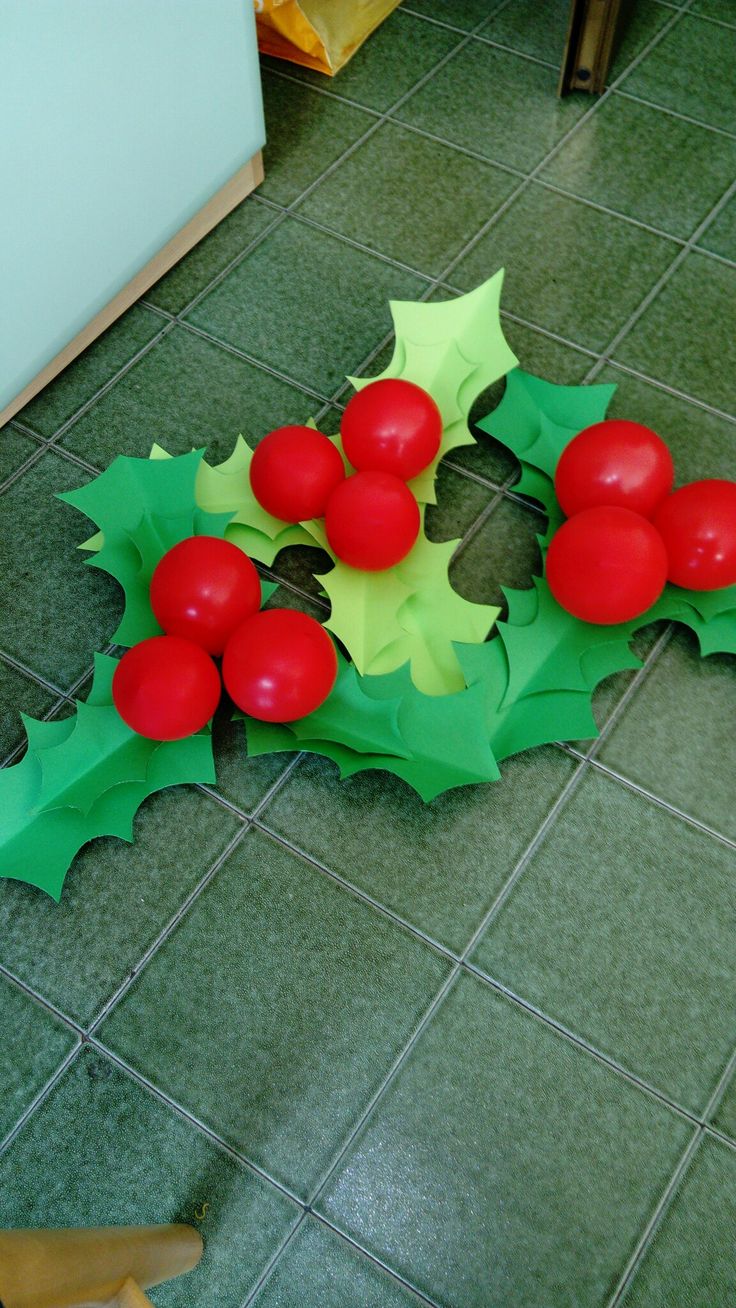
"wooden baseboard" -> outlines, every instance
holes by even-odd
[[[225,184],[131,280],[36,376],[0,414],[0,428],[6,423],[116,319],[136,301],[260,183],[264,177],[261,151],[257,151]]]

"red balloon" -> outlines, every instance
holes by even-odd
[[[713,590],[736,583],[736,482],[723,479],[704,479],[689,484],[677,490],[664,501],[654,519],[654,524],[661,534],[668,555],[668,579],[677,585],[696,590]]]
[[[339,450],[325,434],[305,426],[291,425],[276,429],[262,439],[256,449],[250,467],[251,487],[258,502],[272,515],[284,521],[294,523],[323,516],[329,496],[346,474]]]
[[[552,594],[563,608],[584,621],[595,624],[613,624],[626,622],[647,611],[661,594],[666,580],[667,558],[662,538],[650,521],[628,509],[615,506],[602,506],[582,511],[566,521],[553,537],[547,554],[546,575]]]
[[[337,557],[356,569],[371,571],[384,570],[400,562],[413,547],[420,529],[420,515],[416,500],[403,481],[389,473],[374,471],[363,471],[346,478],[333,493],[328,503],[325,516],[325,527],[329,543]]]
[[[586,509],[604,505],[624,507],[650,518],[672,487],[674,475],[672,456],[666,444],[654,431],[638,423],[624,420],[606,420],[587,427],[576,436],[564,450],[558,464],[555,476],[555,489],[559,503],[568,517]]]
[[[144,640],[123,655],[114,673],[112,684],[113,701],[122,719],[134,732],[154,740],[165,741],[182,739],[200,730],[213,715],[219,702],[221,691],[220,677],[213,661],[199,645],[175,636],[161,636]]]
[[[370,383],[353,396],[346,407],[341,425],[343,448],[350,463],[358,470],[381,471],[391,473],[404,481],[411,480],[430,464],[439,451],[443,426],[441,414],[432,396],[414,383],[397,379],[385,379]]]
[[[251,560],[236,546],[222,539],[208,536],[193,536],[178,543],[163,556],[153,573],[150,589],[151,604],[156,619],[167,634],[191,640],[211,654],[221,654],[231,632],[247,617],[258,610],[261,602],[261,589],[258,574]]]
[[[327,632],[314,618],[297,611],[286,609],[262,610],[245,621],[231,636],[226,647],[222,667],[224,683],[232,699],[244,712],[257,719],[273,722],[289,722],[303,717],[317,709],[329,695],[335,683],[338,668],[335,648]]]

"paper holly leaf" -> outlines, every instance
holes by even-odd
[[[418,384],[433,396],[443,417],[443,434],[439,454],[430,466],[409,484],[419,503],[436,503],[435,480],[439,462],[452,449],[475,442],[466,422],[473,401],[486,388],[516,366],[518,361],[505,340],[500,322],[499,305],[504,273],[503,268],[476,290],[448,301],[432,303],[395,301],[391,303],[396,339],[394,354],[386,369],[374,378],[349,378],[357,391],[372,381],[387,378],[401,378]]]
[[[0,876],[27,881],[58,900],[69,865],[80,848],[94,837],[111,834],[131,842],[134,815],[151,793],[173,784],[215,781],[211,734],[207,729],[182,741],[160,743],[139,737],[123,724],[112,704],[111,683],[117,660],[99,654],[95,656],[95,676],[87,703],[79,704],[76,715],[56,723],[24,719],[29,747],[21,762],[0,772]]]
[[[601,669],[603,677],[622,667],[632,666],[629,645],[632,629],[630,625],[622,628],[582,622],[560,606],[552,595],[546,582],[540,578],[533,578],[538,606],[534,619],[519,627],[512,621],[498,623],[498,632],[506,650],[509,667],[509,677],[504,703],[529,695],[550,690],[589,690],[597,683],[589,678],[593,669]],[[596,651],[596,661],[590,662],[591,651]]]
[[[119,455],[104,473],[77,490],[62,493],[59,497],[84,513],[98,525],[100,532],[85,543],[84,548],[95,550],[87,565],[112,574],[122,587],[125,599],[123,616],[112,638],[118,644],[131,645],[162,632],[150,607],[149,589],[152,573],[163,554],[176,543],[194,534],[207,534],[221,537],[229,520],[228,512],[209,512],[198,505],[195,496],[195,485],[203,454],[202,450],[174,458],[137,459]]]
[[[404,755],[361,752],[335,740],[314,739],[301,735],[300,724],[278,725],[246,720],[249,756],[275,752],[287,752],[301,749],[330,758],[338,765],[342,778],[371,768],[389,771],[405,780],[427,802],[446,790],[463,785],[499,779],[499,772],[488,742],[482,711],[483,687],[474,687],[451,695],[427,696],[416,689],[406,667],[386,676],[360,678],[361,689],[364,694],[384,703],[398,702],[398,726],[404,749]]]
[[[338,654],[338,677],[330,695],[320,708],[290,726],[298,741],[307,740],[334,741],[360,753],[394,754],[400,757],[408,757],[408,751],[398,725],[399,698],[377,699],[365,693],[363,680],[358,674],[355,666]]]
[[[570,386],[555,385],[517,368],[508,374],[504,395],[496,410],[478,422],[478,427],[504,444],[521,460],[552,478],[561,453],[572,438],[587,426],[603,420],[616,388],[613,384]]]
[[[410,555],[395,568],[398,577],[412,590],[398,612],[398,621],[404,633],[384,648],[369,664],[366,670],[372,674],[388,673],[408,661],[415,686],[426,694],[435,695],[461,690],[465,684],[454,647],[455,643],[481,641],[486,638],[500,611],[499,607],[471,603],[452,588],[448,572],[450,561],[460,541],[431,543],[422,532]]]

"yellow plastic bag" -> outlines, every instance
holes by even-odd
[[[292,61],[331,75],[339,71],[369,35],[398,4],[401,0],[254,0],[259,49],[264,53]]]

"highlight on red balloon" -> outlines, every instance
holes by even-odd
[[[440,410],[430,394],[414,383],[399,379],[381,379],[366,385],[353,396],[346,407],[341,424],[342,442],[346,457],[357,471],[382,471],[393,475],[405,482],[414,478],[434,460],[440,449],[443,426]]]
[[[214,662],[201,646],[178,636],[165,635],[147,639],[134,646],[123,655],[113,675],[112,686],[113,701],[121,718],[132,730],[149,739],[167,741],[182,739],[202,729],[213,716],[221,697],[221,680]]]
[[[330,495],[345,476],[345,467],[338,448],[326,435],[308,426],[290,425],[277,428],[261,439],[253,455],[250,466],[250,480],[253,493],[260,505],[275,517],[289,523],[296,523],[323,516]]]
[[[668,560],[668,579],[675,584],[693,590],[707,591],[736,584],[736,482],[725,479],[704,479],[682,486],[664,500],[654,518],[654,523],[664,542]]]
[[[335,647],[324,627],[313,618],[295,610],[276,608],[262,611],[247,619],[231,636],[225,649],[222,666],[224,684],[235,704],[250,716],[265,721],[286,723],[302,718],[318,709],[333,689],[338,669]]]
[[[618,506],[601,506],[582,511],[567,520],[553,536],[546,558],[546,577],[553,596],[563,608],[579,619],[594,624],[615,624],[630,621],[648,610],[661,595],[667,578],[667,556],[663,542],[655,526],[642,515]]]
[[[396,565],[410,552],[418,537],[421,524],[419,507],[412,493],[403,481],[392,474],[378,471],[357,472],[340,483],[328,501],[325,517],[325,530],[330,546],[338,558],[352,567],[367,571],[381,571]]]
[[[184,539],[164,554],[153,573],[150,588],[151,605],[157,621],[165,633],[189,639],[211,654],[221,654],[232,631],[247,617],[259,609],[261,601],[261,585],[255,566],[242,550],[224,539],[203,535]]]
[[[554,479],[557,498],[566,516],[570,517],[583,510],[605,505],[623,507],[650,518],[672,489],[674,474],[672,456],[666,443],[650,428],[634,421],[611,419],[593,424],[581,431],[565,448],[558,463]]]

